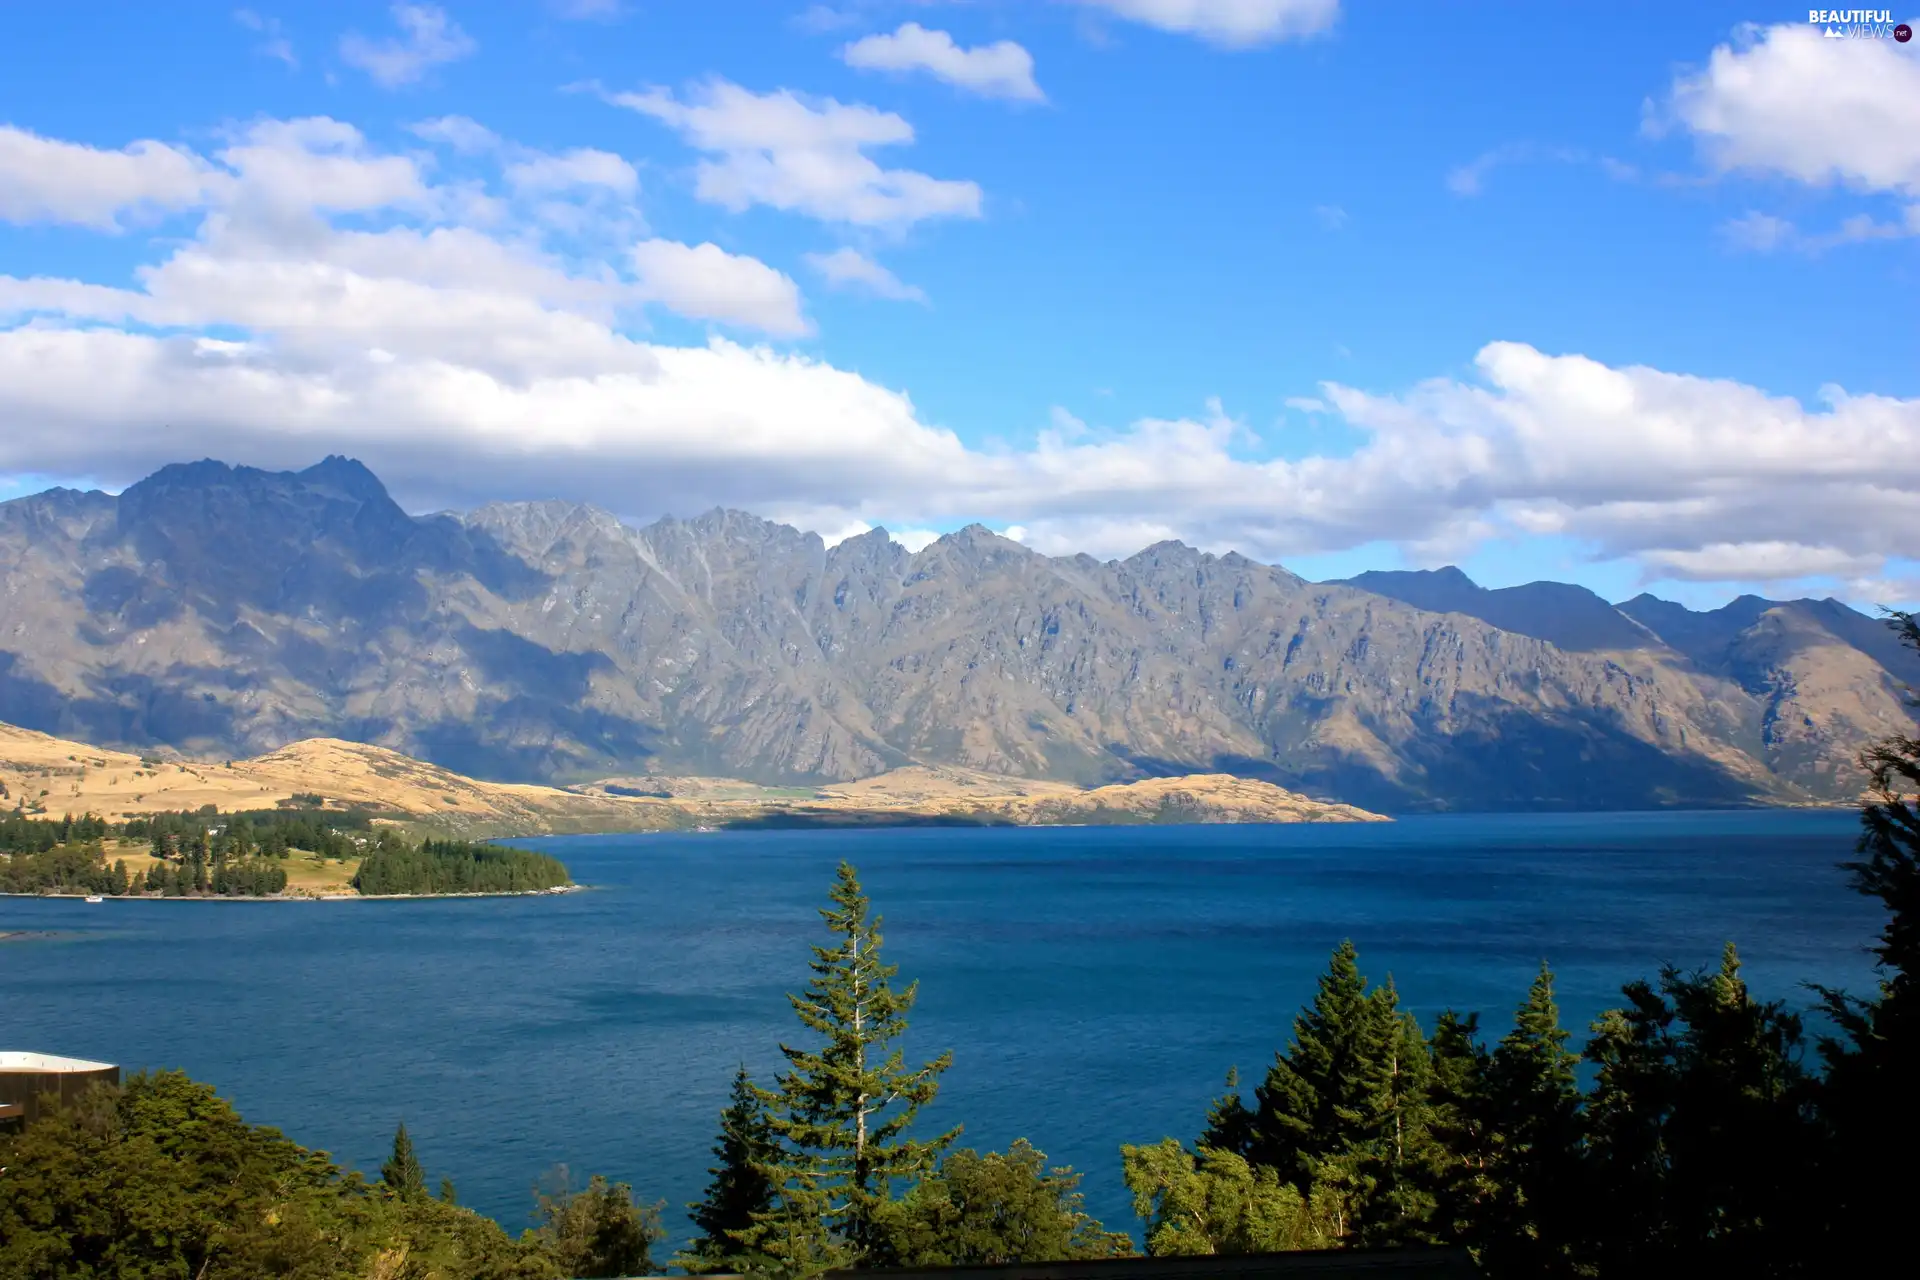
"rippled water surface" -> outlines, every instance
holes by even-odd
[[[1833,812],[1415,817],[1391,825],[735,833],[538,840],[594,891],[559,897],[326,903],[1,901],[0,1047],[178,1068],[217,1084],[249,1117],[371,1172],[403,1117],[433,1178],[452,1176],[465,1201],[521,1226],[532,1179],[556,1162],[611,1175],[677,1210],[700,1190],[715,1118],[737,1062],[770,1071],[779,1039],[797,1032],[782,993],[799,987],[835,860],[854,860],[884,917],[890,956],[923,984],[908,1051],[957,1054],[930,1123],[966,1123],[968,1143],[1000,1146],[1018,1135],[1085,1171],[1091,1207],[1118,1226],[1127,1218],[1116,1145],[1196,1132],[1228,1065],[1259,1072],[1339,939],[1353,937],[1370,978],[1393,976],[1405,1000],[1424,1016],[1448,1005],[1484,1011],[1497,1033],[1543,957],[1555,964],[1566,1022],[1579,1029],[1630,980],[1664,961],[1702,967],[1735,939],[1756,990],[1804,1004],[1804,980],[1865,988],[1876,905],[1851,895],[1834,863],[1850,854],[1855,820]]]

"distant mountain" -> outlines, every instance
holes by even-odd
[[[1164,542],[1123,561],[1047,557],[972,525],[911,554],[877,530],[827,548],[818,536],[724,509],[632,529],[599,509],[561,502],[502,503],[463,515],[407,516],[359,463],[332,457],[300,473],[271,473],[208,462],[166,468],[115,497],[57,489],[0,506],[0,720],[97,743],[251,756],[317,734],[379,744],[476,777],[567,781],[653,771],[817,784],[918,762],[1088,783],[1203,771],[1232,773],[1375,809],[1595,808],[1845,798],[1860,786],[1849,760],[1863,742],[1912,725],[1898,697],[1902,655],[1862,616],[1806,601],[1761,610],[1747,621],[1613,606],[1563,583],[1485,592],[1460,575],[1364,575],[1350,584],[1310,584],[1280,568]]]
[[[1643,625],[1583,586],[1543,581],[1494,590],[1478,586],[1458,568],[1451,566],[1429,571],[1370,571],[1342,581],[1347,585],[1404,602],[1430,612],[1466,614],[1509,632],[1539,638],[1570,652],[1643,648],[1655,639]]]

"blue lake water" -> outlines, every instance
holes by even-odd
[[[923,985],[907,1051],[957,1054],[927,1126],[965,1123],[968,1144],[999,1147],[1019,1135],[1084,1172],[1090,1206],[1115,1226],[1130,1225],[1116,1146],[1196,1133],[1229,1065],[1256,1079],[1341,938],[1354,938],[1370,978],[1393,976],[1405,1001],[1425,1018],[1445,1006],[1480,1010],[1498,1035],[1543,957],[1555,964],[1565,1021],[1578,1031],[1634,977],[1716,963],[1723,940],[1738,942],[1756,991],[1806,1004],[1805,980],[1867,989],[1878,905],[1849,893],[1836,863],[1850,854],[1857,823],[1846,813],[1705,814],[1433,816],[1386,825],[787,832],[539,839],[595,891],[561,897],[329,903],[105,902],[0,898],[0,929],[52,935],[0,943],[0,1046],[185,1070],[220,1087],[248,1117],[372,1172],[403,1117],[433,1178],[452,1176],[464,1201],[521,1227],[533,1179],[555,1163],[607,1174],[668,1205],[670,1225],[703,1184],[715,1119],[738,1061],[763,1074],[797,1030],[782,994],[800,987],[835,860],[852,859],[884,917],[889,955]]]

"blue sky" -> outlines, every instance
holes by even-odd
[[[277,468],[343,451],[366,459],[415,510],[544,496],[588,499],[636,520],[725,502],[835,535],[882,523],[908,543],[976,519],[1051,553],[1128,554],[1163,536],[1285,563],[1311,577],[1458,561],[1490,586],[1547,576],[1712,605],[1741,590],[1913,603],[1920,490],[1920,45],[1823,35],[1787,6],[1391,5],[1314,0],[1061,0],[1057,3],[528,3],[33,7],[10,14],[0,87],[0,497],[60,482],[120,487],[161,462],[208,455]]]

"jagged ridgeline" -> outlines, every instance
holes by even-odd
[[[572,883],[568,870],[560,861],[535,851],[466,841],[426,839],[412,848],[383,831],[381,841],[367,855],[351,883],[362,895],[496,893],[529,893],[564,887]]]
[[[1227,773],[1375,811],[1644,808],[1851,800],[1860,793],[1859,749],[1915,725],[1900,695],[1920,667],[1875,620],[1834,601],[1741,599],[1704,614],[1647,596],[1615,604],[1567,583],[1485,591],[1457,572],[1310,583],[1280,567],[1164,542],[1121,560],[1047,556],[974,525],[911,553],[880,529],[838,542],[731,510],[631,527],[605,512],[566,502],[524,502],[413,518],[362,465],[336,457],[299,472],[273,473],[209,461],[165,468],[117,495],[57,490],[0,503],[0,589],[10,625],[0,639],[0,721],[103,747],[171,748],[198,760],[250,758],[315,736],[380,745],[475,779],[566,784],[645,776],[722,777],[805,788],[923,764],[1083,785],[1194,773]]]

